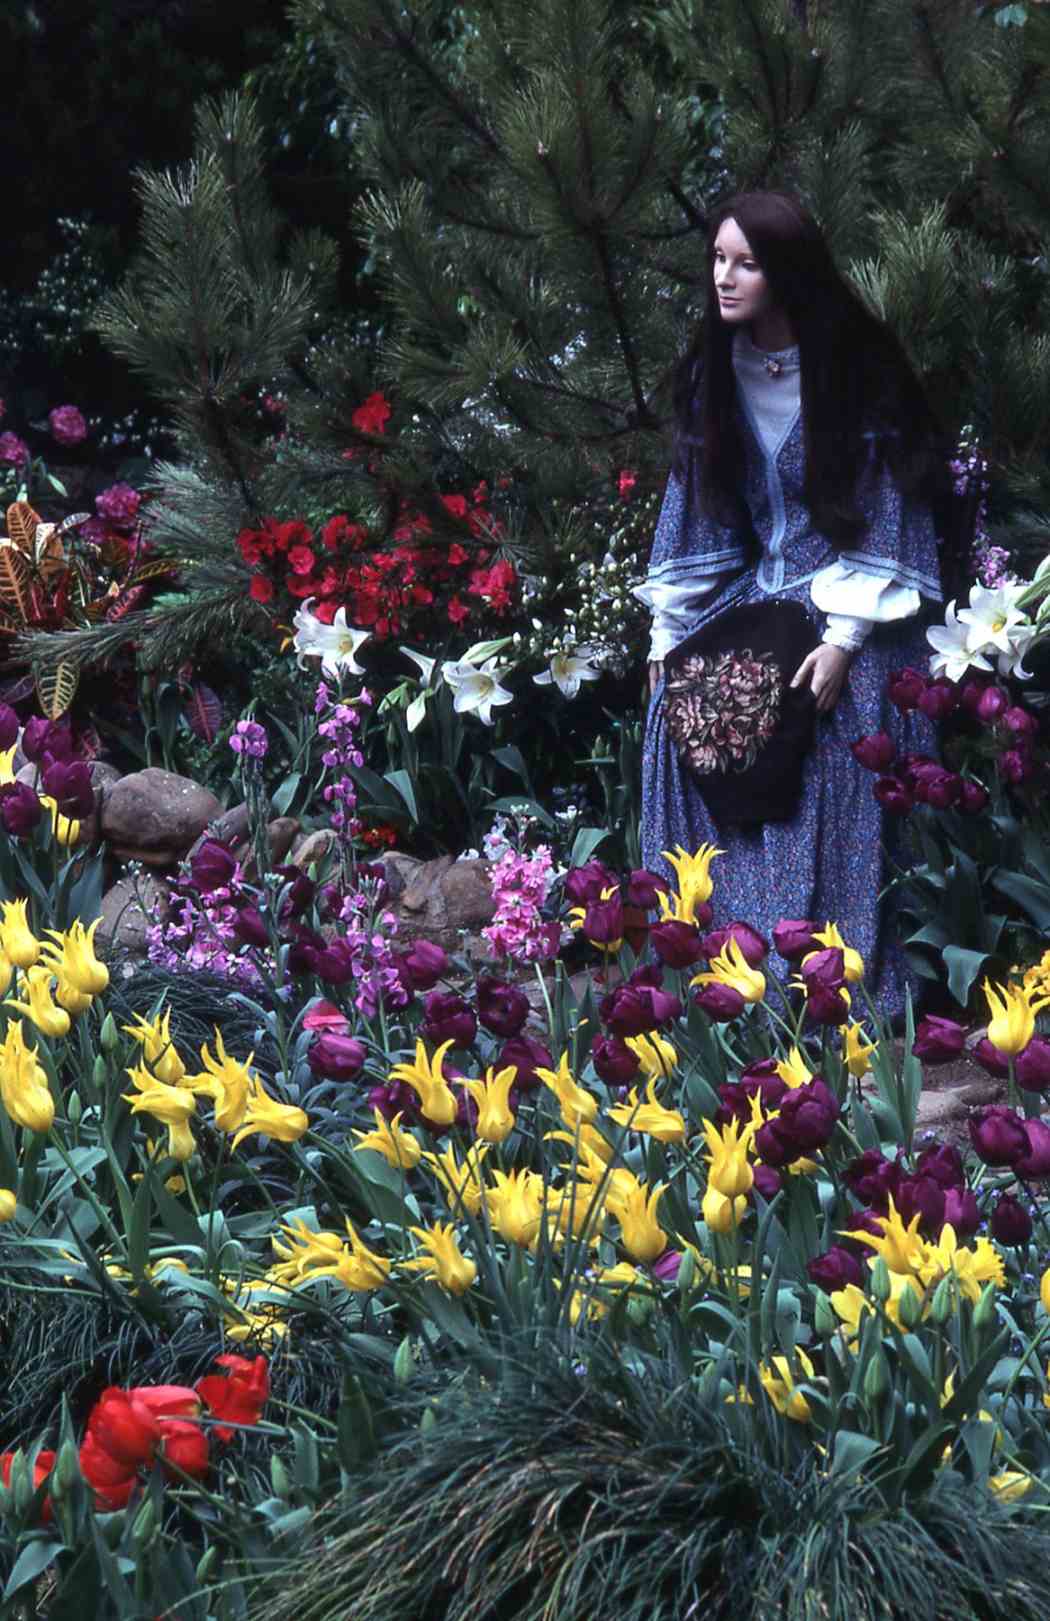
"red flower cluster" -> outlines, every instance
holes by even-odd
[[[223,1444],[235,1434],[231,1424],[256,1424],[270,1392],[267,1359],[260,1355],[253,1360],[236,1355],[223,1355],[216,1360],[228,1373],[204,1376],[194,1388],[172,1385],[106,1388],[90,1414],[79,1457],[83,1478],[94,1490],[97,1509],[110,1512],[127,1505],[144,1469],[149,1469],[157,1458],[194,1478],[203,1478],[209,1466],[208,1433],[196,1421],[205,1405],[214,1417],[228,1422],[215,1425],[215,1434]]]
[[[490,550],[484,546],[471,550],[455,541],[451,546],[433,543],[431,522],[422,514],[402,508],[386,544],[376,544],[376,536],[344,515],[333,516],[316,535],[303,521],[280,522],[268,517],[258,529],[244,529],[236,538],[241,557],[253,572],[249,592],[254,601],[268,605],[283,596],[300,600],[313,599],[313,610],[322,622],[331,623],[339,609],[345,607],[348,621],[371,631],[380,640],[402,633],[421,610],[431,619],[436,605],[456,625],[485,609],[499,616],[511,607],[517,579],[513,564],[503,559],[490,563]],[[494,534],[498,526],[487,509],[488,486],[479,483],[470,499],[457,493],[440,498],[450,513],[464,521],[473,536]],[[468,599],[479,598],[478,609]]]

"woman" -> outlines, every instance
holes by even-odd
[[[921,715],[901,720],[884,697],[887,677],[895,667],[926,664],[923,605],[941,600],[939,566],[930,503],[937,481],[935,438],[929,409],[897,341],[864,307],[836,270],[820,229],[795,197],[774,191],[735,196],[717,211],[710,226],[708,310],[697,338],[675,372],[676,455],[654,540],[649,576],[636,593],[653,611],[650,680],[652,695],[644,758],[642,849],[646,865],[667,871],[660,852],[712,842],[725,852],[717,863],[714,902],[720,921],[744,919],[768,935],[781,917],[833,922],[866,960],[869,987],[885,1015],[899,1014],[904,994],[902,955],[877,901],[885,882],[883,818],[868,774],[853,761],[849,743],[884,728],[906,749],[930,748],[933,734]],[[715,826],[693,776],[678,762],[663,713],[663,660],[685,637],[741,603],[772,599],[803,603],[820,640],[797,668],[791,686],[811,691],[817,715],[815,739],[804,764],[801,799],[792,818],[751,827]]]

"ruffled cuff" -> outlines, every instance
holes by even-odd
[[[632,589],[632,594],[651,610],[653,616],[649,654],[650,661],[661,662],[692,630],[699,603],[717,589],[725,578],[724,574],[713,574],[681,586],[655,582],[650,578]]]
[[[858,651],[863,645],[872,630],[872,620],[841,614],[828,614],[822,640],[825,644],[829,644],[851,653]]]
[[[814,575],[810,588],[811,599],[816,607],[831,618],[847,618],[864,621],[869,624],[890,622],[910,617],[920,611],[921,597],[919,590],[895,577],[882,577],[843,560],[837,560]]]

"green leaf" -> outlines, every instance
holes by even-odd
[[[65,1551],[65,1543],[53,1540],[30,1541],[20,1552],[15,1562],[1,1597],[6,1601],[27,1584],[39,1578],[60,1552]]]
[[[1050,930],[1050,884],[1015,871],[999,872],[992,882],[995,890],[1017,904],[1028,918],[1042,931]]]
[[[872,1457],[884,1450],[881,1442],[874,1438],[849,1431],[839,1431],[836,1436],[832,1453],[831,1472],[860,1473]]]
[[[585,865],[602,842],[610,836],[611,830],[607,828],[582,827],[577,830],[568,859],[568,866],[572,868]]]
[[[285,815],[293,802],[303,778],[302,772],[292,772],[280,785],[273,794],[271,801],[271,809],[273,814],[277,816]]]
[[[966,1006],[974,982],[988,958],[988,953],[975,951],[960,946],[946,946],[941,954],[948,969],[948,984],[949,992],[961,1006]]]
[[[385,773],[385,780],[392,785],[400,796],[408,810],[414,822],[418,824],[420,820],[418,807],[413,784],[410,774],[405,770],[399,769]]]

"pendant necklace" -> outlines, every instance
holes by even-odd
[[[779,359],[772,355],[767,355],[764,360],[764,364],[768,375],[772,378],[779,377],[783,371],[783,362]]]

